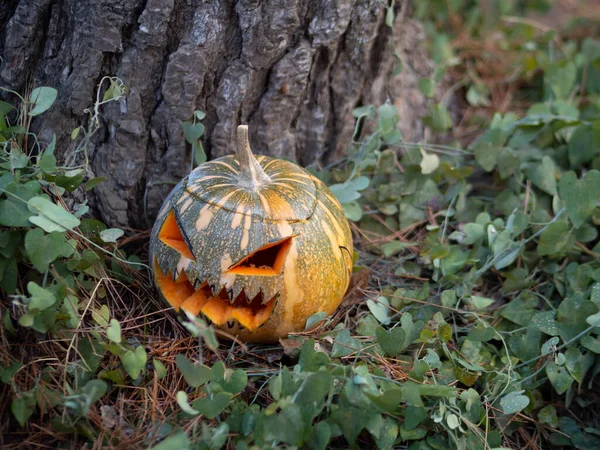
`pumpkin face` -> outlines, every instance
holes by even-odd
[[[352,264],[352,241],[350,231],[342,209],[335,197],[321,181],[293,163],[262,156],[255,158],[250,150],[246,125],[238,128],[237,156],[227,156],[202,164],[176,186],[164,202],[152,232],[150,244],[150,259],[156,284],[161,294],[173,308],[206,317],[215,325],[245,341],[256,342],[273,342],[291,332],[303,330],[308,316],[321,311],[331,314],[340,303],[349,283]]]

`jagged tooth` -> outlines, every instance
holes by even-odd
[[[267,303],[280,292],[280,286],[273,284],[275,285],[265,286],[263,289],[263,295],[262,304],[266,304]]]
[[[207,279],[208,284],[211,288],[213,295],[213,296],[217,296],[221,290],[222,287],[220,282],[220,278],[217,276],[208,276]]]
[[[261,289],[258,285],[254,284],[250,284],[250,285],[245,287],[244,290],[248,300],[250,301],[256,297],[261,291]]]
[[[193,286],[195,290],[201,286],[205,279],[202,275],[197,269],[196,265],[192,263],[187,266],[185,270],[186,276],[187,274],[188,279]]]
[[[185,270],[187,276],[190,281],[200,279],[200,277],[197,269],[194,264],[189,264],[185,269]]]
[[[179,274],[177,271],[177,267],[175,266],[171,266],[170,264],[168,271],[168,273],[172,275],[174,281],[177,281]]]
[[[232,297],[234,299],[238,297],[244,288],[243,284],[241,283],[236,283],[234,282]]]

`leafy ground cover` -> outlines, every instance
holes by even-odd
[[[199,318],[180,319],[166,311],[150,284],[141,240],[86,217],[87,206],[70,193],[90,190],[103,180],[90,176],[85,161],[87,145],[97,128],[102,104],[120,98],[126,91],[117,79],[103,79],[88,125],[72,132],[78,147],[64,165],[57,165],[54,142],[39,142],[29,130],[30,119],[51,107],[57,92],[43,87],[0,107],[0,287],[9,295],[0,303],[0,445],[7,448],[51,447],[195,449],[297,448],[524,449],[570,447],[580,449],[600,449],[598,379],[600,364],[600,49],[598,25],[588,18],[576,20],[556,32],[521,16],[520,4],[503,3],[496,12],[489,3],[430,0],[416,3],[416,13],[427,29],[436,72],[418,84],[424,95],[432,97],[438,83],[450,79],[449,94],[423,118],[435,143],[405,143],[396,127],[399,118],[393,105],[367,106],[356,109],[356,132],[346,160],[317,172],[338,196],[352,224],[357,250],[353,282],[343,305],[332,318],[312,317],[307,326],[321,321],[315,330],[294,335],[274,346],[251,346],[218,339],[220,334]],[[203,160],[201,113],[183,127],[198,159]]]

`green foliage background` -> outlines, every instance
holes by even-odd
[[[340,311],[330,318],[310,317],[307,328],[320,321],[315,330],[291,336],[273,348],[218,341],[216,331],[201,319],[166,316],[148,282],[146,265],[120,248],[132,237],[86,217],[87,202],[76,202],[70,192],[91,190],[102,181],[88,172],[86,149],[97,128],[101,105],[127,93],[117,78],[102,79],[88,125],[73,131],[76,150],[61,167],[54,156],[55,140],[43,144],[28,130],[31,118],[48,110],[58,95],[52,88],[39,87],[26,98],[14,93],[15,104],[0,101],[0,288],[8,295],[0,305],[0,372],[3,445],[17,447],[25,434],[33,441],[73,448],[92,442],[98,447],[175,449],[262,448],[340,448],[481,449],[570,447],[580,449],[600,449],[597,396],[600,361],[600,42],[595,35],[599,27],[582,19],[564,30],[543,30],[530,21],[513,19],[529,7],[545,8],[550,5],[504,2],[491,12],[489,2],[424,0],[415,5],[418,18],[425,24],[436,69],[432,77],[418,82],[423,95],[432,98],[429,114],[422,119],[434,143],[406,143],[397,128],[398,113],[392,104],[356,108],[356,131],[347,159],[316,174],[330,185],[354,226],[357,245],[355,284]],[[181,126],[199,164],[206,159],[201,145],[203,112]],[[450,78],[449,91],[464,100],[463,106],[433,101],[436,89]],[[514,111],[494,112],[498,87],[514,92]],[[462,109],[461,127],[478,131],[465,137],[454,124]],[[570,38],[569,30],[591,30],[588,36]],[[476,45],[493,37],[493,42],[482,49]]]

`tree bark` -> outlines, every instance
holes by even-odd
[[[405,96],[404,82],[390,84],[395,61],[394,48],[410,60],[415,48],[403,48],[402,42],[394,42],[392,29],[385,24],[386,6],[383,0],[231,0],[211,1],[189,0],[4,0],[0,6],[0,85],[22,92],[41,85],[56,87],[60,95],[54,107],[33,122],[41,141],[49,142],[53,133],[57,135],[57,155],[63,158],[74,150],[70,131],[86,122],[86,109],[92,106],[100,79],[106,75],[118,75],[129,88],[126,98],[102,108],[101,127],[89,149],[90,170],[95,175],[107,178],[92,192],[91,205],[110,226],[148,228],[173,184],[189,173],[191,150],[183,135],[182,121],[190,121],[195,109],[206,111],[204,145],[210,159],[234,152],[236,126],[241,123],[249,124],[254,153],[293,159],[302,165],[326,163],[344,157],[353,129],[352,109],[363,104],[379,104]],[[409,0],[395,0],[395,34],[400,37],[409,21]],[[411,106],[404,114],[405,123],[412,123]],[[425,102],[417,93],[416,107]],[[410,47],[418,44],[407,36]]]

